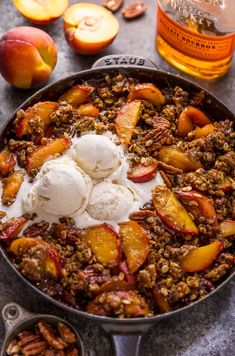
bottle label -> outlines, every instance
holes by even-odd
[[[222,36],[209,36],[198,33],[191,30],[181,25],[174,20],[164,12],[160,4],[158,2],[158,34],[171,46],[182,53],[195,58],[203,60],[216,61],[221,60],[232,55],[234,50],[235,44],[235,34],[226,35]]]

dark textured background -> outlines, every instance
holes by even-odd
[[[205,356],[209,355],[218,356],[234,355],[234,342],[235,338],[234,327],[234,317],[235,309],[234,300],[231,293],[235,291],[234,281],[228,286],[208,300],[201,303],[190,310],[170,319],[163,320],[149,330],[142,340],[141,356],[150,356],[154,355],[169,356],[179,355],[186,356]],[[121,19],[121,13],[117,14],[121,24],[120,34],[114,43],[103,54],[127,53],[144,55],[155,61],[161,69],[175,73],[179,73],[160,58],[154,48],[156,1],[148,0],[148,12],[144,17],[131,23],[127,23]],[[7,302],[15,301],[32,311],[54,313],[63,317],[65,312],[39,297],[21,282],[0,256],[0,310]],[[62,25],[62,20],[40,28],[47,31],[56,41],[59,53],[58,63],[50,80],[51,82],[80,70],[89,68],[99,56],[78,56],[70,49],[64,39]],[[84,343],[87,356],[95,356],[112,355],[109,337],[99,326],[76,316],[67,313],[66,318],[76,326]],[[235,113],[235,62],[231,69],[224,78],[211,82],[207,82],[193,79],[199,84],[216,95]],[[31,95],[32,91],[23,91],[12,88],[0,77],[0,119],[2,124],[27,97]],[[25,20],[15,9],[10,0],[0,0],[0,36],[9,29],[16,26],[31,25],[31,23]],[[4,327],[0,320],[0,346],[4,336]],[[102,4],[102,0],[98,0],[93,2]],[[74,4],[77,1],[69,1]],[[126,0],[129,4],[131,0]]]

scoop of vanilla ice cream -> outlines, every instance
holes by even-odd
[[[134,196],[131,190],[124,186],[120,184],[116,184],[109,182],[102,182],[93,187],[87,208],[87,210],[91,217],[98,220],[106,220],[108,221],[113,220],[117,220],[124,216],[130,209],[134,201]]]
[[[111,139],[105,136],[93,134],[86,134],[78,139],[76,144],[74,145],[73,158],[82,169],[93,178],[103,178],[107,177],[119,167],[121,163],[121,160],[118,148],[111,140]]]
[[[35,181],[27,195],[23,200],[23,209],[27,212],[34,212],[41,211],[58,216],[69,216],[75,213],[82,213],[86,209],[93,184],[91,178],[83,172],[71,158],[65,157],[53,159],[45,163],[36,177]]]

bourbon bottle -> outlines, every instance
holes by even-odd
[[[160,54],[175,67],[191,75],[202,78],[209,79],[213,79],[223,75],[227,72],[231,65],[235,44],[235,0],[158,0],[157,21],[157,29],[156,46]]]

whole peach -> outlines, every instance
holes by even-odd
[[[7,81],[12,85],[18,88],[26,89],[39,86],[43,83],[48,80],[57,62],[57,48],[55,43],[51,37],[45,32],[39,29],[32,27],[24,26],[14,28],[4,34],[0,40],[0,72],[5,79]]]

